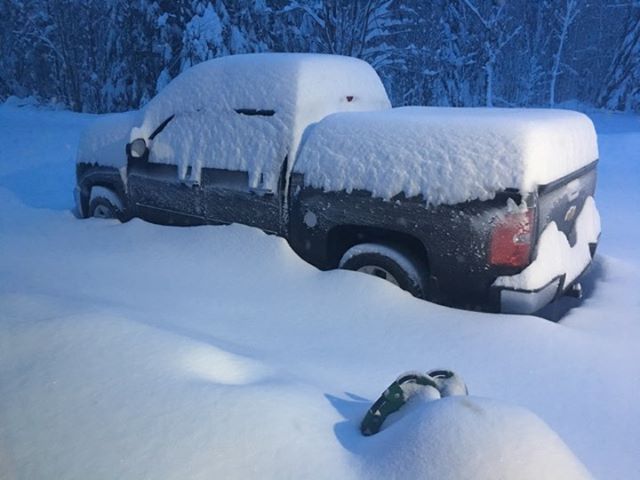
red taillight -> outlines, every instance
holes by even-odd
[[[532,209],[512,213],[508,213],[502,218],[497,221],[493,228],[489,256],[489,264],[496,266],[523,267],[528,264],[530,260],[532,236],[532,232],[534,224],[534,210]]]

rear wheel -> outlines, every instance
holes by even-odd
[[[409,253],[398,248],[380,244],[367,243],[357,245],[347,250],[338,264],[341,269],[356,271],[375,276],[391,283],[409,292],[416,297],[424,298],[426,293],[424,278],[426,278],[426,266]]]

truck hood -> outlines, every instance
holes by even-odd
[[[328,191],[347,190],[366,190],[378,197],[389,199],[402,193],[410,197],[421,195],[430,204],[453,204],[476,199],[484,200],[493,198],[497,192],[509,189],[532,192],[540,185],[548,184],[577,170],[599,158],[594,125],[587,116],[577,112],[563,110],[408,107],[377,112],[334,114],[308,129],[293,170],[304,175],[305,184]]]
[[[96,163],[100,165],[120,168],[126,166],[127,161],[125,149],[128,142],[132,128],[139,123],[141,115],[139,111],[130,111],[130,112],[102,115],[96,118],[83,132],[80,139],[77,156],[77,163]]]

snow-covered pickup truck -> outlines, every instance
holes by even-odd
[[[418,296],[448,305],[494,311],[532,313],[574,287],[591,262],[601,230],[594,199],[598,153],[594,128],[587,116],[571,111],[408,107],[392,109],[382,82],[367,63],[346,57],[299,54],[260,54],[227,57],[202,63],[181,74],[140,111],[105,116],[97,120],[83,135],[78,153],[76,198],[79,215],[125,219],[135,216],[159,223],[181,225],[241,223],[283,236],[302,258],[321,269],[344,268],[377,275]]]

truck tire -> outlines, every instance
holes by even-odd
[[[417,298],[425,298],[425,267],[410,254],[398,248],[381,244],[365,243],[356,245],[347,250],[339,262],[339,268],[360,272],[381,278],[407,291]]]
[[[116,193],[109,189],[100,186],[92,187],[89,204],[89,216],[95,218],[124,220],[124,210],[121,201]]]

